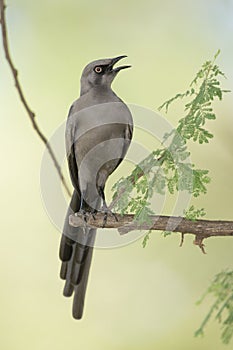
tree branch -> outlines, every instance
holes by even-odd
[[[139,225],[138,223],[134,222],[134,215],[132,214],[121,216],[117,214],[118,221],[117,222],[113,216],[108,216],[105,228],[117,228],[120,234],[125,234],[134,230],[153,230],[178,232],[182,234],[181,245],[183,244],[185,234],[194,234],[195,236],[194,244],[198,245],[205,254],[203,240],[210,237],[216,237],[233,236],[233,221],[207,220],[199,220],[193,221],[182,217],[166,216],[150,216],[151,223],[144,223]],[[75,227],[88,225],[86,226],[97,228],[101,228],[103,225],[104,213],[97,213],[94,219],[90,214],[85,224],[81,215],[70,215],[69,220],[70,225]]]
[[[55,154],[50,144],[45,136],[40,129],[35,119],[35,114],[29,106],[22,89],[18,76],[18,72],[13,63],[10,53],[8,41],[7,27],[6,23],[5,12],[6,6],[4,0],[0,0],[0,9],[1,17],[0,21],[2,30],[2,37],[4,50],[6,59],[10,67],[14,80],[16,89],[17,89],[20,99],[31,121],[33,127],[41,140],[45,145],[52,160],[59,176],[64,187],[68,195],[71,196],[69,188],[64,177],[60,166],[58,162]]]

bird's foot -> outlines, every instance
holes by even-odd
[[[104,214],[103,223],[102,228],[104,228],[107,222],[107,219],[109,215],[113,217],[114,217],[115,221],[119,222],[118,221],[118,219],[115,213],[114,213],[109,209],[105,206],[103,206],[101,210]]]
[[[92,217],[95,221],[96,219],[96,215],[98,211],[95,209],[94,208],[91,212]]]
[[[85,225],[87,222],[88,214],[87,213],[84,209],[80,209],[79,211],[75,213],[75,216],[79,216],[80,215],[81,216],[83,221],[84,221]]]

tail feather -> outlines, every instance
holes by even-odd
[[[75,286],[75,292],[73,302],[72,314],[75,319],[81,319],[83,314],[84,305],[85,297],[87,286],[89,272],[92,258],[93,248],[89,247],[85,262],[82,266],[81,273],[81,277],[78,285]]]
[[[87,285],[91,262],[92,258],[93,250],[92,246],[84,246],[83,244],[75,243],[73,245],[73,252],[71,257],[69,261],[62,262],[60,274],[61,278],[65,280],[65,285],[63,291],[63,296],[70,297],[74,291],[73,307],[73,317],[76,319],[81,319],[83,313],[84,303]],[[88,237],[88,240],[85,236],[86,243],[93,244],[95,238],[96,230],[92,229],[85,233]]]
[[[63,293],[64,296],[71,297],[74,291],[73,308],[73,317],[76,319],[81,319],[83,314],[84,303],[90,267],[92,258],[94,241],[95,241],[96,231],[95,229],[84,228],[74,228],[69,225],[69,215],[79,210],[80,204],[79,196],[74,191],[70,206],[68,209],[63,232],[61,239],[60,246],[59,255],[62,262],[60,272],[60,276],[65,282]]]
[[[66,280],[66,279],[68,264],[67,262],[62,261],[60,272],[60,277],[62,280]]]
[[[66,297],[71,297],[73,293],[74,289],[74,287],[69,280],[66,280],[65,285],[63,291],[63,295]]]
[[[59,256],[60,258],[63,262],[68,261],[69,261],[72,255],[73,249],[73,247],[74,241],[70,239],[70,238],[65,235],[67,234],[63,234],[61,239],[59,252]]]

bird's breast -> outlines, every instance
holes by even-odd
[[[84,156],[97,145],[99,150],[103,149],[105,153],[110,151],[111,147],[115,147],[116,142],[109,141],[115,139],[119,139],[118,143],[122,144],[125,137],[125,132],[129,125],[132,125],[132,116],[127,106],[121,102],[109,102],[111,103],[98,104],[78,111],[74,111],[69,117],[67,124],[66,134],[68,139],[72,139],[72,143],[69,140],[69,144],[73,143],[75,147],[75,152],[79,159],[77,159],[79,163]],[[114,151],[118,154],[117,150]]]

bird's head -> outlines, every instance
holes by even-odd
[[[119,56],[114,58],[97,60],[90,63],[85,67],[82,73],[81,80],[81,95],[87,93],[91,88],[95,87],[110,88],[112,82],[119,71],[123,69],[130,68],[130,65],[125,65],[114,68],[114,65],[120,60],[128,56],[122,55],[124,56]]]

